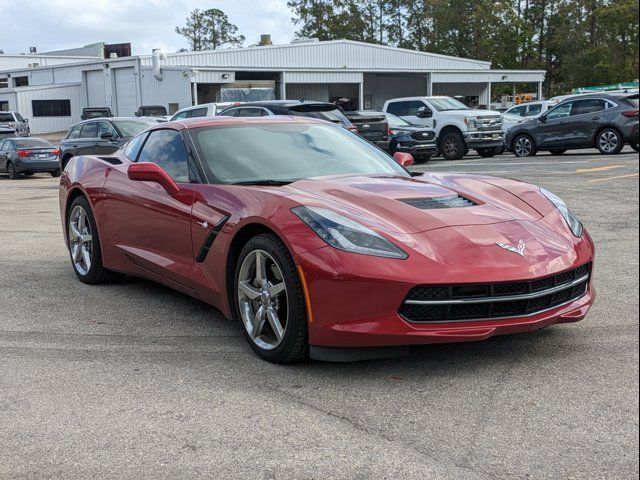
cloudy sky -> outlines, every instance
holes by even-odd
[[[175,32],[175,27],[184,25],[188,13],[194,9],[218,8],[224,11],[247,39],[246,45],[258,42],[260,34],[271,33],[274,43],[287,43],[292,39],[295,29],[291,22],[291,14],[286,5],[287,0],[66,0],[32,0],[12,1],[0,1],[0,16],[3,34],[0,40],[0,48],[6,53],[27,53],[30,46],[36,46],[39,52],[71,48],[97,42],[118,43],[131,42],[134,55],[150,53],[153,48],[162,48],[166,53],[187,47],[186,41]]]

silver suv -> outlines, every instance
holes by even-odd
[[[30,136],[30,131],[28,123],[28,119],[24,119],[18,112],[8,111],[0,112],[0,126],[7,127],[14,129],[17,135],[21,136],[26,137]]]

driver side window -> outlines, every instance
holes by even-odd
[[[569,117],[571,114],[571,112],[574,102],[567,102],[556,107],[547,114],[547,119],[550,120],[560,118]]]
[[[189,175],[188,156],[185,144],[179,132],[167,129],[165,130],[155,130],[150,133],[138,157],[138,162],[149,162],[154,163],[164,169],[175,182],[180,183],[188,183],[190,179]]]

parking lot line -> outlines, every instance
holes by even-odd
[[[608,166],[596,167],[592,168],[582,169],[578,169],[574,172],[577,173],[589,173],[605,171],[621,168],[625,167],[622,165],[610,165]]]
[[[619,179],[623,179],[637,177],[639,176],[639,173],[636,173],[632,174],[618,176],[610,177],[596,179],[588,180],[587,183],[594,183],[606,181]]]

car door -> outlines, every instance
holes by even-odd
[[[575,101],[574,109],[570,118],[570,122],[572,142],[577,146],[582,146],[586,147],[593,146],[593,140],[597,131],[602,123],[607,105],[606,100],[597,98],[589,98]]]
[[[75,152],[73,156],[84,155],[90,155],[99,154],[98,124],[96,121],[83,124],[81,128],[79,137],[75,139],[72,146]]]
[[[563,148],[571,146],[570,141],[571,128],[569,124],[569,119],[571,115],[574,103],[570,100],[559,105],[537,120],[537,124],[535,130],[535,140],[537,147],[542,149],[549,148]]]
[[[8,149],[9,141],[0,141],[0,172],[6,172],[6,167],[8,159]]]
[[[424,101],[416,100],[408,101],[406,106],[405,115],[400,117],[412,124],[425,126],[430,128],[434,128],[433,110],[429,104]]]
[[[144,133],[131,140],[125,149],[124,154],[135,156],[131,160],[137,162],[150,162],[162,167],[181,189],[178,193],[172,195],[156,182],[133,181],[128,178],[127,171],[131,163],[114,167],[109,173],[104,186],[104,198],[102,204],[110,242],[121,260],[127,262],[143,275],[190,293],[193,287],[192,274],[194,255],[191,239],[191,216],[196,187],[199,180],[181,133],[172,129],[162,129]]]

